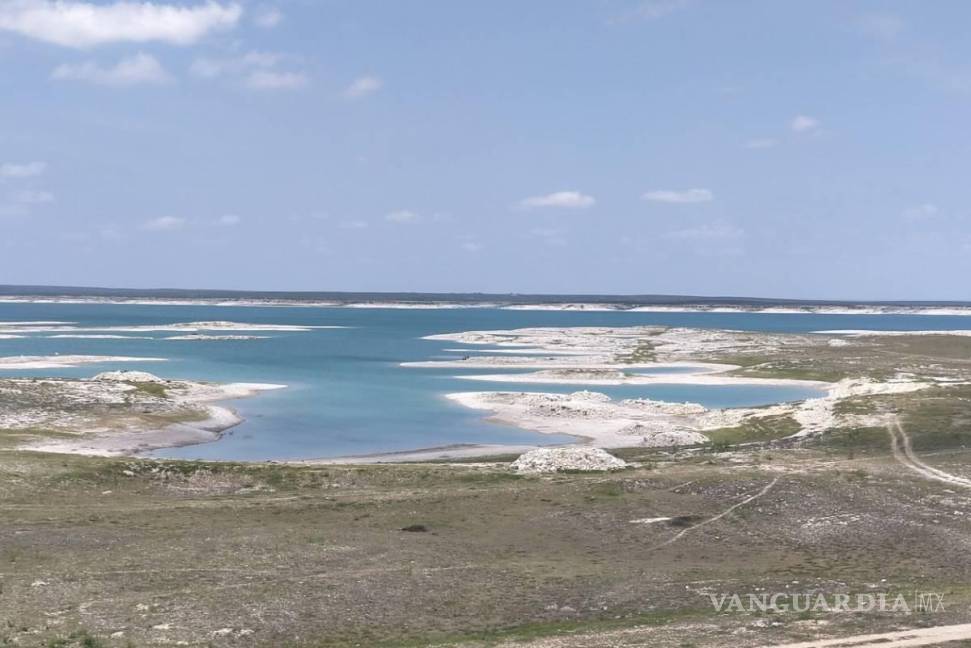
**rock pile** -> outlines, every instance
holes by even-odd
[[[540,448],[529,451],[519,457],[511,466],[519,473],[547,473],[563,471],[600,471],[620,469],[626,467],[627,463],[599,448],[579,447],[569,448]]]

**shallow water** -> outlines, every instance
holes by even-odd
[[[269,339],[237,341],[166,341],[161,338],[179,333],[152,332],[122,334],[149,336],[156,339],[59,339],[37,332],[21,339],[0,340],[0,356],[69,354],[164,357],[168,362],[113,363],[69,368],[23,371],[0,371],[0,375],[87,377],[106,370],[138,368],[164,377],[218,381],[280,383],[290,388],[232,403],[247,421],[215,443],[158,452],[167,457],[250,460],[331,457],[467,443],[557,443],[567,438],[535,434],[482,421],[482,412],[470,411],[443,398],[448,392],[486,390],[572,392],[585,386],[500,383],[456,380],[458,373],[498,373],[495,369],[400,368],[400,362],[459,357],[457,343],[419,339],[429,334],[541,326],[591,326],[658,325],[762,331],[801,332],[828,329],[918,330],[929,329],[971,329],[971,317],[954,316],[713,313],[657,313],[526,311],[487,309],[422,310],[279,307],[165,306],[94,304],[0,304],[0,321],[59,320],[90,328],[219,320],[258,323],[348,326],[343,329],[319,329],[306,332],[268,332]],[[661,385],[588,387],[615,397],[699,402],[710,407],[749,406],[806,398],[817,393],[791,387]]]

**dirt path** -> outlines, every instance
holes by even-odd
[[[912,448],[910,439],[897,418],[895,417],[894,421],[886,427],[891,437],[891,448],[894,458],[903,465],[926,478],[943,482],[955,486],[971,488],[971,480],[942,471],[926,464],[916,456]]]
[[[971,639],[971,624],[953,625],[876,634],[859,635],[848,637],[783,644],[767,645],[759,648],[867,648],[871,646],[882,648],[903,648],[915,646],[926,646],[955,641]]]
[[[669,545],[675,542],[689,532],[714,522],[726,516],[738,508],[755,500],[763,496],[776,485],[780,478],[778,476],[756,493],[738,502],[717,515],[707,519],[693,526],[687,527],[668,540],[660,544],[656,545],[653,549],[661,548]]]

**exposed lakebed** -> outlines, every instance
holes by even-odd
[[[825,329],[866,329],[907,330],[968,328],[968,318],[960,316],[583,312],[470,309],[432,310],[89,304],[0,304],[0,321],[60,322],[64,325],[23,327],[48,330],[22,331],[0,341],[0,357],[85,355],[164,359],[29,369],[4,368],[0,376],[88,377],[103,371],[119,369],[147,371],[166,378],[209,381],[286,384],[288,388],[231,403],[246,421],[214,443],[161,450],[155,454],[168,457],[248,460],[333,457],[462,444],[547,444],[568,442],[572,437],[536,433],[484,421],[483,413],[444,398],[449,393],[478,390],[565,393],[591,389],[614,398],[644,398],[672,402],[696,402],[711,408],[757,406],[818,396],[818,389],[788,385],[649,384],[637,385],[572,384],[468,381],[467,375],[498,373],[493,369],[443,367],[401,367],[401,363],[490,355],[491,348],[471,348],[464,355],[454,341],[422,339],[429,335],[474,330],[497,330],[541,326],[681,326],[759,331],[804,332]],[[173,324],[208,321],[226,321],[282,326],[277,330],[184,332]],[[647,369],[631,367],[629,374],[678,375],[691,371],[683,367]],[[502,367],[501,374],[528,373],[529,367]]]

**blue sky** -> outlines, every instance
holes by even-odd
[[[692,294],[865,299],[971,299],[971,185],[966,178],[971,165],[971,47],[966,36],[971,4],[963,2],[807,2],[670,0],[345,2],[316,0],[127,3],[32,0],[0,0],[0,283],[250,289]]]

